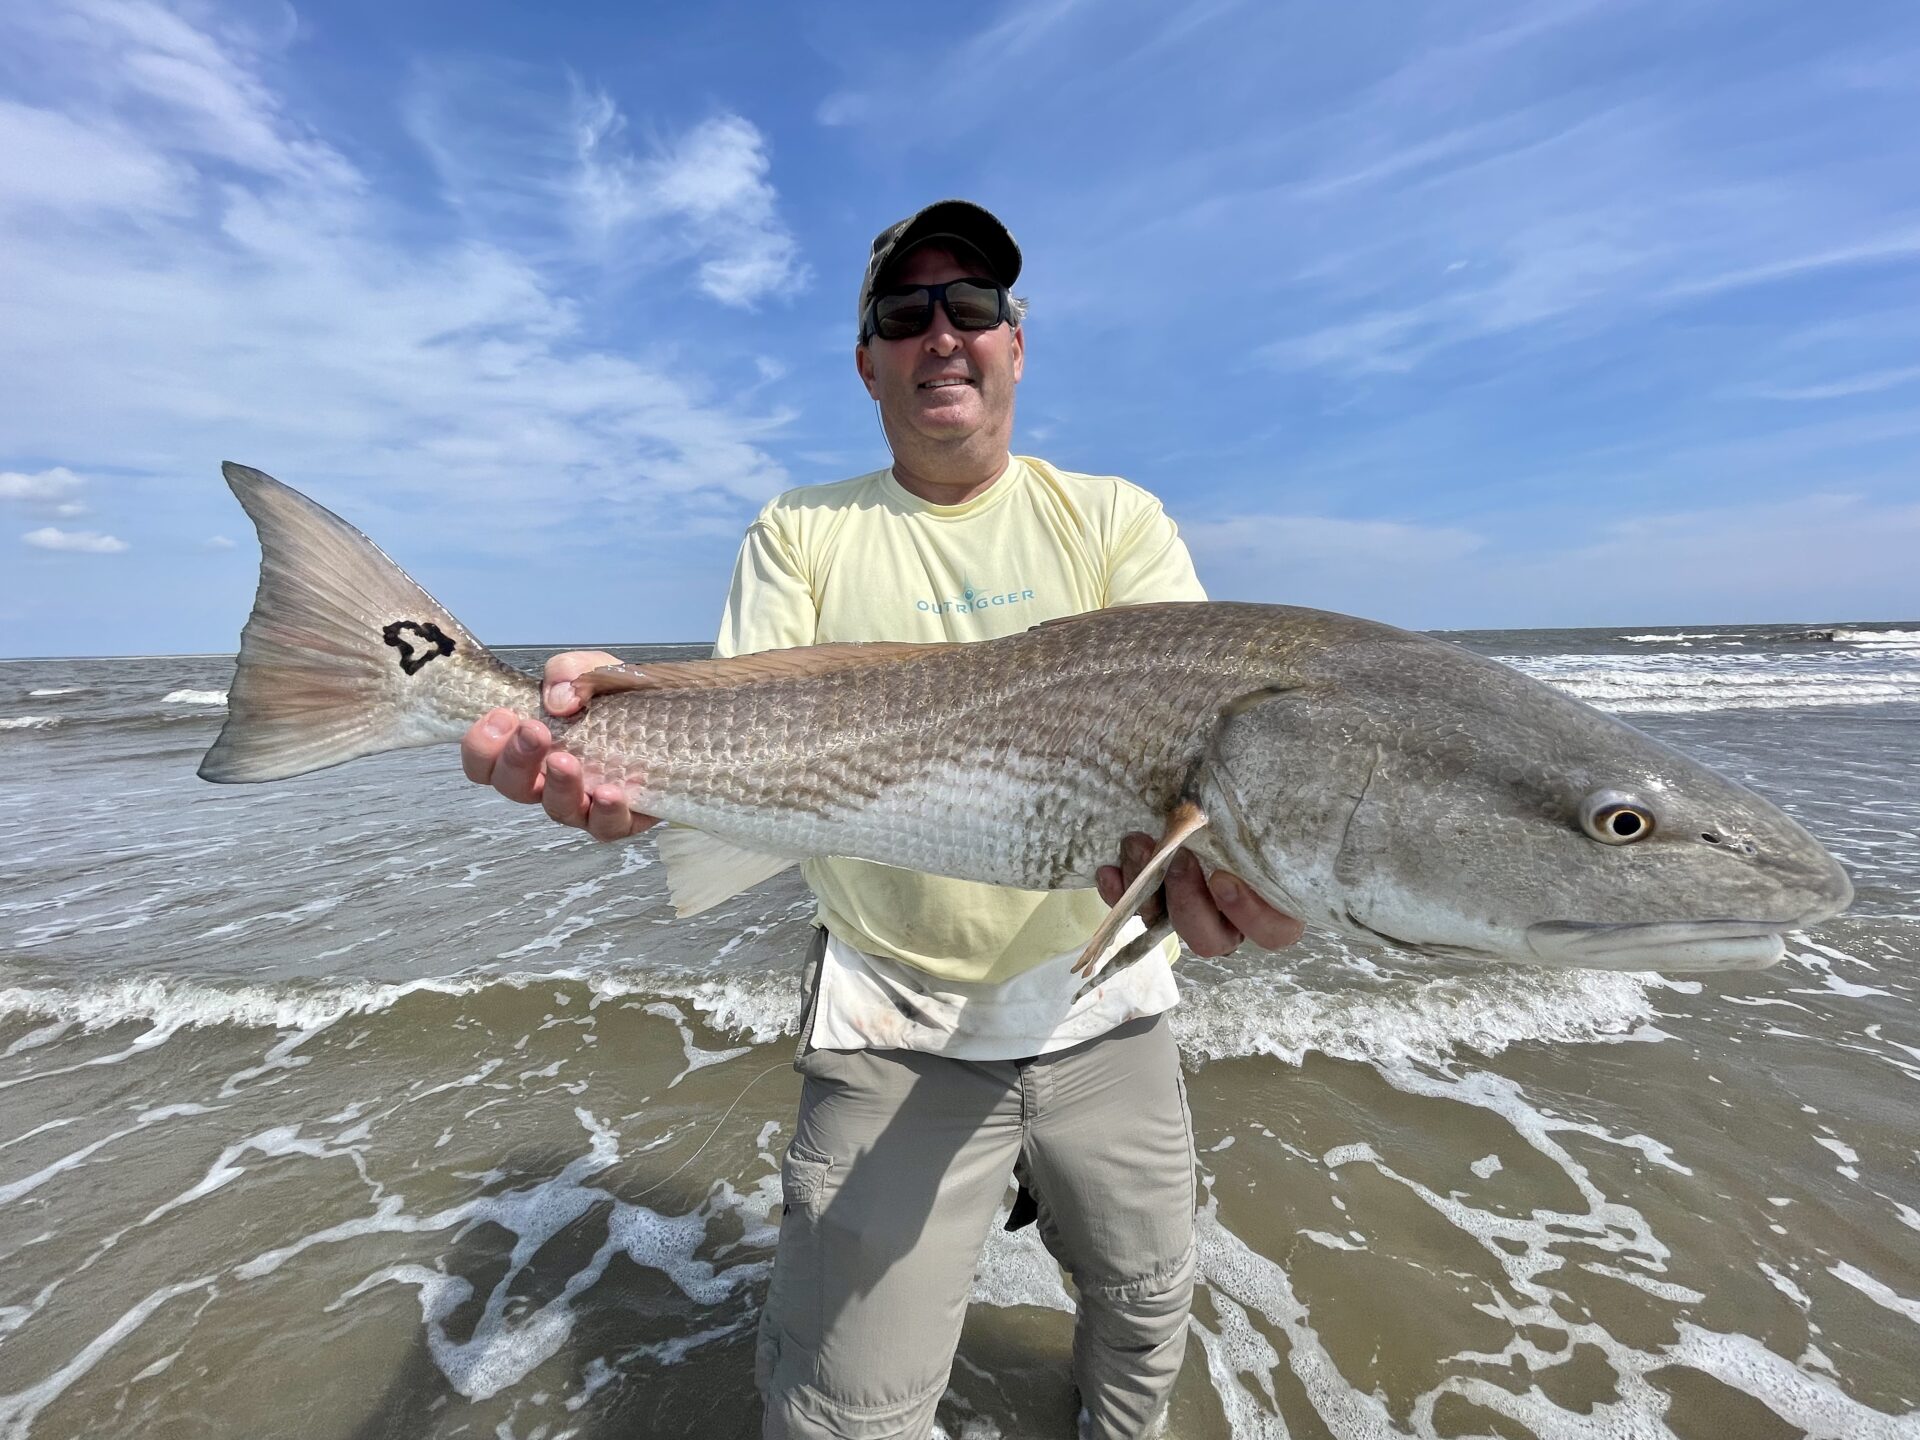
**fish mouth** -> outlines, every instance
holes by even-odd
[[[1526,928],[1526,943],[1536,959],[1552,964],[1586,968],[1669,971],[1763,969],[1777,962],[1785,953],[1784,933],[1800,922],[1713,919],[1693,921],[1616,924],[1564,921],[1540,922]]]

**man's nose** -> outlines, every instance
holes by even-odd
[[[960,350],[962,342],[943,304],[935,304],[932,319],[924,338],[924,345],[930,353],[942,358],[949,358]]]

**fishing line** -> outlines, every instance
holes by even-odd
[[[671,1173],[632,1198],[634,1203],[642,1199],[670,1181],[691,1165],[711,1142],[751,1088],[761,1079],[780,1070],[792,1068],[789,1060],[767,1068],[746,1083],[727,1110],[714,1125],[708,1136],[691,1156]]]

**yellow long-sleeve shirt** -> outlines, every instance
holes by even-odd
[[[1030,457],[1013,457],[1006,472],[982,494],[958,506],[932,505],[900,487],[889,470],[787,492],[769,503],[748,530],[735,569],[715,653],[726,656],[811,644],[856,641],[977,641],[1016,633],[1044,621],[1108,606],[1205,598],[1184,544],[1157,499],[1123,479],[1065,472]],[[946,980],[995,983],[1085,944],[1107,909],[1094,891],[1031,892],[947,879],[855,860],[810,861],[803,870],[820,903],[819,919],[832,933],[863,952],[895,958]]]

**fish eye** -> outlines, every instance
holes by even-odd
[[[1656,827],[1655,817],[1649,808],[1631,796],[1618,791],[1602,790],[1588,796],[1581,806],[1580,819],[1583,830],[1596,841],[1615,846],[1635,843],[1652,835]]]

